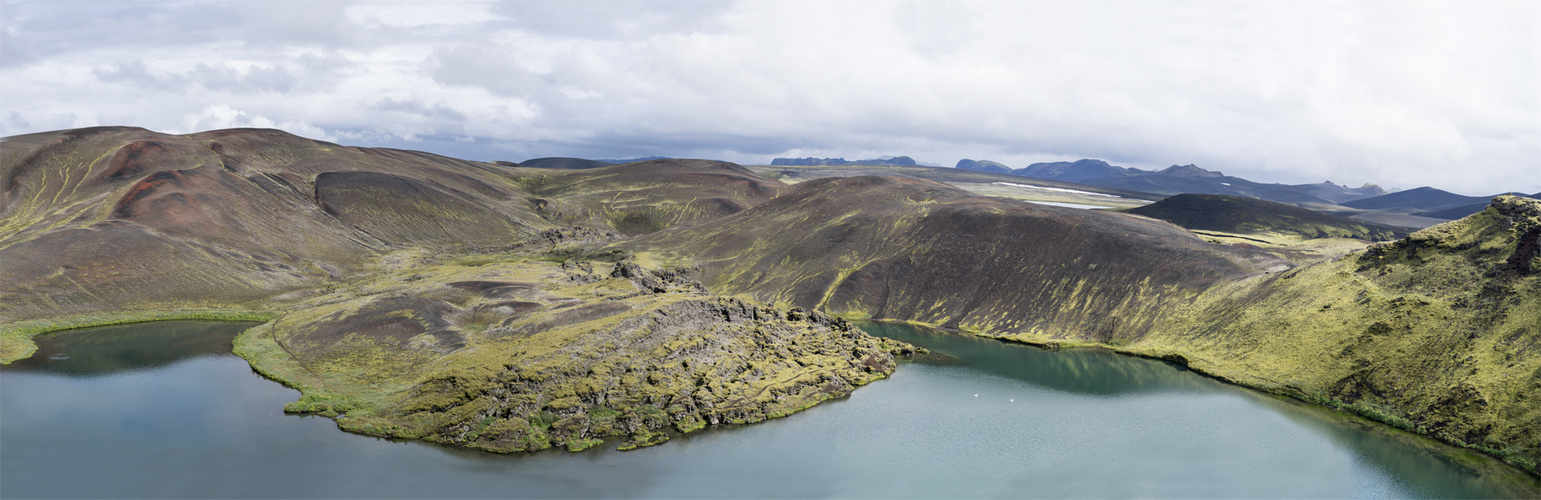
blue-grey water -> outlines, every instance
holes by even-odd
[[[659,446],[628,452],[605,450],[498,455],[344,434],[329,419],[283,415],[280,408],[299,394],[252,373],[245,362],[229,353],[230,339],[245,325],[183,322],[73,331],[39,338],[39,354],[0,370],[0,497],[320,498],[337,497],[625,497],[803,498],[810,497],[953,498],[1018,497],[1255,497],[1370,498],[1535,496],[1535,482],[1486,459],[1322,410],[1230,387],[1166,364],[1093,351],[1052,352],[894,325],[867,325],[868,331],[921,344],[945,355],[905,364],[891,378],[787,418],[736,428],[695,433]]]

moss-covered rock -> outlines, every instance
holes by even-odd
[[[612,436],[626,437],[628,448],[663,443],[671,432],[690,432],[709,425],[752,423],[802,410],[892,373],[896,366],[892,352],[913,352],[912,346],[869,336],[846,321],[817,313],[789,312],[739,299],[710,295],[683,270],[654,271],[629,261],[556,263],[519,259],[471,267],[448,265],[398,268],[352,290],[314,298],[266,327],[255,329],[238,339],[238,351],[264,373],[299,388],[305,395],[286,410],[335,416],[343,429],[375,435],[415,438],[499,452],[536,450],[557,446],[579,451]],[[397,277],[408,273],[416,278],[403,285]]]

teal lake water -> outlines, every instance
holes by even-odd
[[[770,422],[679,437],[663,445],[624,453],[608,447],[573,454],[559,451],[504,456],[345,434],[326,418],[283,415],[281,406],[299,394],[260,377],[228,350],[241,324],[174,322],[71,331],[40,338],[38,355],[0,370],[0,497],[325,498],[581,497],[586,498],[687,497],[740,498],[872,497],[881,498],[1093,497],[1406,498],[1537,496],[1541,486],[1498,463],[1332,412],[1231,387],[1167,364],[1094,351],[1047,351],[967,337],[936,334],[901,325],[863,325],[870,332],[912,342],[943,354],[904,364],[893,377],[859,389],[850,397]]]

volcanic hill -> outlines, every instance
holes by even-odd
[[[1420,187],[1374,197],[1355,200],[1343,203],[1344,206],[1362,209],[1383,210],[1437,218],[1456,219],[1479,212],[1485,208],[1490,197],[1476,197],[1460,195],[1430,187]]]
[[[1204,243],[1171,226],[1120,214],[1036,206],[973,196],[940,184],[896,177],[858,177],[803,182],[776,200],[706,224],[672,229],[616,244],[649,260],[699,263],[709,288],[794,307],[819,309],[847,317],[912,321],[1001,339],[1052,347],[1095,344],[1134,354],[1170,360],[1229,381],[1351,411],[1406,429],[1486,451],[1536,472],[1541,418],[1535,402],[1541,391],[1541,243],[1541,201],[1510,196],[1496,198],[1484,212],[1342,257],[1293,268],[1271,255]]]
[[[59,328],[176,317],[272,320],[238,339],[238,350],[258,370],[303,392],[289,410],[332,415],[345,430],[385,436],[419,438],[496,451],[589,447],[608,435],[630,436],[630,446],[650,445],[709,424],[751,422],[796,411],[893,372],[892,352],[908,352],[906,345],[872,338],[841,320],[713,296],[680,271],[646,269],[592,251],[625,233],[642,232],[733,212],[773,197],[782,186],[729,163],[688,160],[661,160],[585,170],[581,179],[552,171],[457,160],[424,153],[338,146],[270,130],[231,130],[176,136],[129,128],[94,128],[12,137],[3,142],[3,229],[0,238],[0,353],[7,362],[33,350],[29,335]]]
[[[164,318],[242,318],[266,321],[237,339],[237,350],[254,368],[303,392],[287,409],[330,416],[349,431],[500,451],[592,446],[608,436],[626,436],[627,446],[651,445],[704,425],[756,421],[804,408],[891,373],[909,346],[868,335],[842,318],[900,320],[1049,347],[1097,346],[1171,361],[1226,380],[1339,408],[1494,455],[1533,472],[1541,455],[1541,243],[1541,200],[1500,196],[1480,213],[1327,261],[1292,261],[1264,251],[1210,243],[1171,223],[1129,214],[1072,209],[980,196],[931,179],[860,175],[849,167],[758,167],[760,172],[817,172],[790,186],[728,162],[665,159],[577,170],[464,161],[420,152],[340,146],[271,130],[224,130],[185,135],[106,127],[12,136],[0,144],[0,356],[7,362],[31,352],[31,335],[69,327]],[[871,167],[957,176],[1000,183],[1001,174],[915,167]],[[1265,224],[1318,227],[1278,210]],[[1253,208],[1222,202],[1224,210],[1244,214]]]
[[[736,214],[699,225],[663,231],[616,245],[662,262],[699,264],[708,287],[728,293],[749,293],[760,300],[822,310],[848,317],[913,321],[970,331],[1098,332],[1102,337],[1139,336],[1147,326],[1148,314],[1109,315],[1116,310],[1131,313],[1188,297],[1218,280],[1289,267],[1288,263],[1265,253],[1209,244],[1168,223],[1119,214],[1046,206],[977,196],[938,182],[900,177],[822,178],[800,183],[778,198]]]

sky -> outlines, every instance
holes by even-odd
[[[995,160],[1017,169],[1034,162],[1098,158],[1117,165],[1151,169],[1187,163],[1260,182],[1365,184],[1404,189],[1428,185],[1467,195],[1541,191],[1541,2],[1006,1],[621,1],[152,1],[0,0],[0,136],[100,125],[130,125],[173,134],[234,127],[269,127],[345,145],[399,147],[469,159],[518,161],[551,155],[594,158],[685,157],[763,164],[776,157],[907,157],[950,167],[962,158]]]

